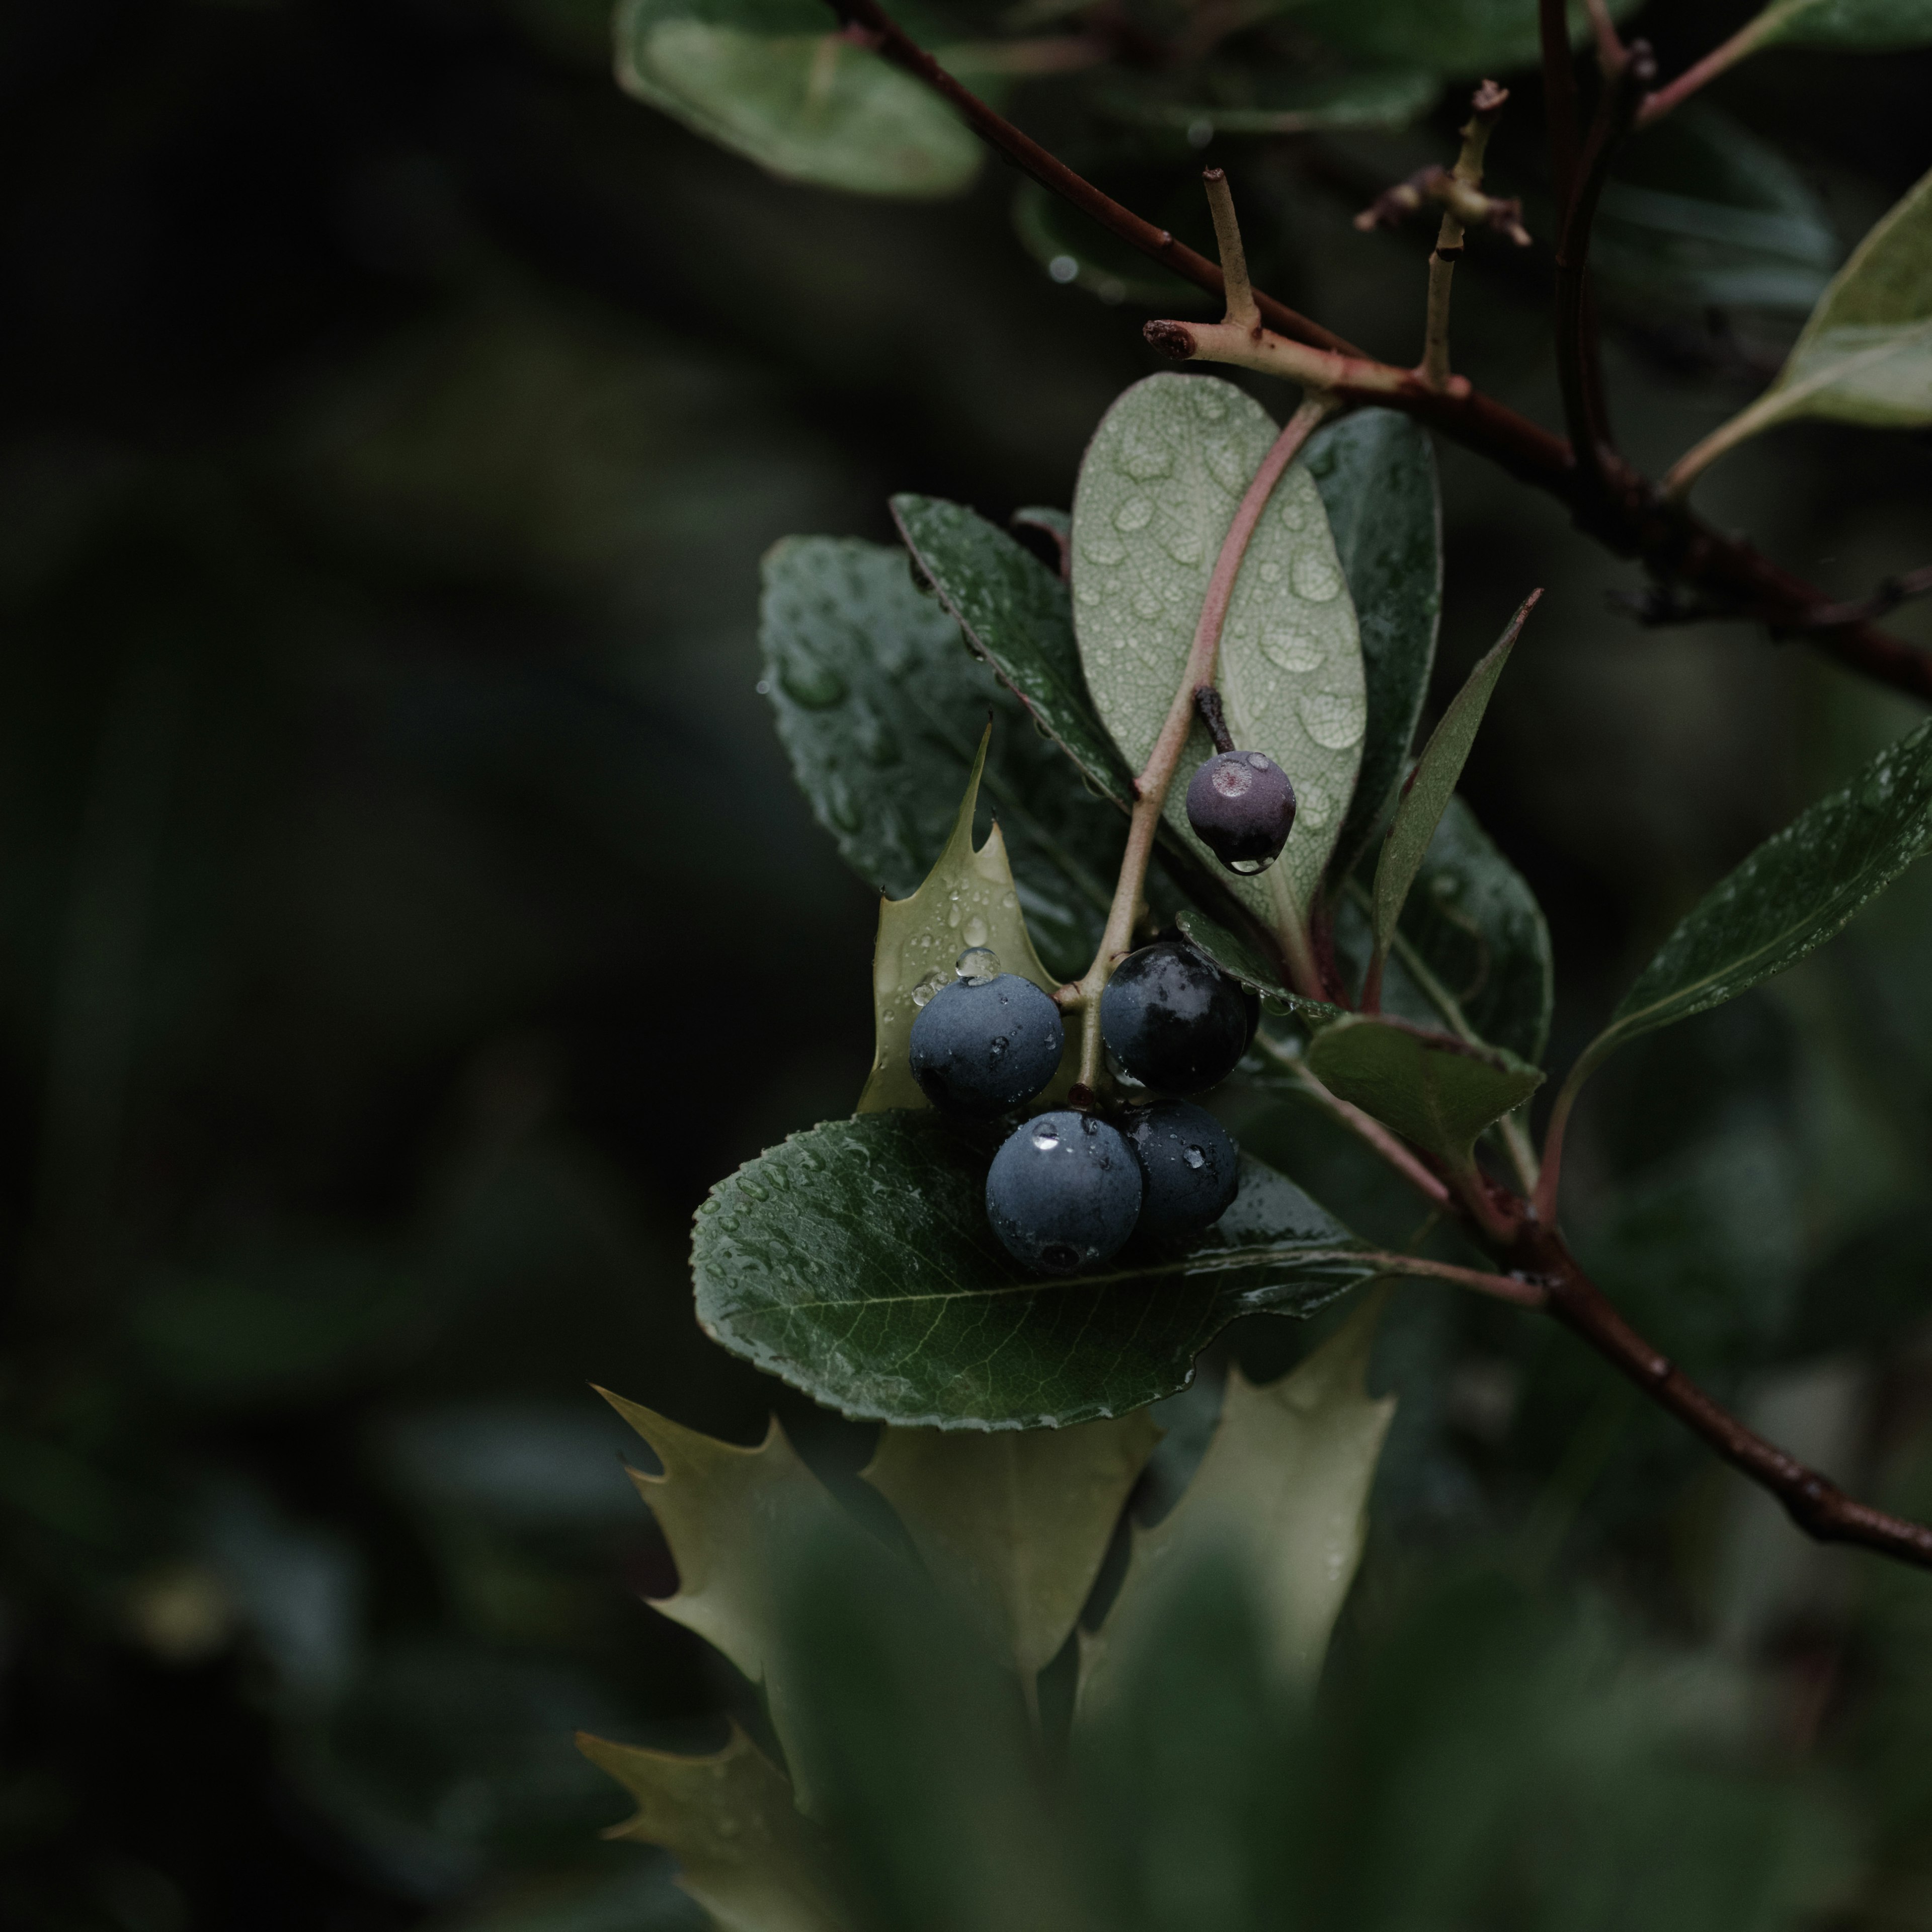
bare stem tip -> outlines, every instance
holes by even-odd
[[[1196,340],[1191,330],[1182,323],[1170,320],[1150,320],[1144,326],[1144,340],[1157,352],[1177,361],[1192,359],[1196,352]]]

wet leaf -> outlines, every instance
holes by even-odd
[[[1330,866],[1330,879],[1346,874],[1370,839],[1406,766],[1432,669],[1440,613],[1442,568],[1441,500],[1432,450],[1427,436],[1413,420],[1396,412],[1372,409],[1356,411],[1317,432],[1304,459],[1322,494],[1336,550],[1354,604],[1364,660],[1367,721],[1356,787]]]
[[[1121,818],[1072,779],[1058,748],[1029,726],[1025,686],[1018,698],[968,650],[945,604],[914,588],[902,551],[857,541],[796,537],[778,543],[764,558],[760,629],[769,695],[796,778],[848,862],[870,884],[894,898],[912,894],[945,850],[989,713],[998,722],[982,782],[1010,853],[1022,910],[1051,970],[1064,979],[1083,972],[1098,941],[1125,835]],[[1056,592],[1064,626],[1065,590],[1022,550],[1020,560],[1046,580],[1046,616]],[[1016,596],[1038,596],[1039,585],[1022,576]]]
[[[1396,1022],[1351,1014],[1317,1032],[1306,1053],[1308,1067],[1332,1092],[1391,1127],[1413,1144],[1460,1171],[1471,1166],[1474,1141],[1485,1129],[1522,1104],[1543,1083],[1544,1073],[1501,1050],[1478,1048]]]
[[[931,198],[962,193],[976,176],[982,152],[979,142],[932,91],[836,28],[809,0],[621,0],[615,19],[617,77],[626,90],[707,138],[782,177],[826,188],[879,196]]]
[[[1127,1414],[1185,1385],[1196,1354],[1233,1318],[1247,1312],[1310,1313],[1371,1274],[1348,1232],[1280,1174],[1245,1160],[1238,1201],[1206,1238],[1182,1256],[1127,1249],[1100,1270],[1066,1280],[1023,1274],[992,1234],[984,1211],[985,1173],[996,1138],[964,1136],[934,1117],[894,1113],[828,1123],[790,1138],[716,1186],[698,1214],[693,1252],[700,1322],[724,1346],[846,1414],[908,1425],[1006,1429],[1059,1426]]]
[[[726,1932],[849,1932],[850,1922],[834,1906],[825,1855],[815,1833],[794,1807],[790,1785],[735,1724],[725,1750],[709,1756],[685,1756],[625,1745],[579,1732],[578,1749],[622,1786],[639,1806],[633,1817],[605,1834],[661,1846],[677,1859],[680,1882]]]
[[[1099,1634],[1082,1643],[1080,1718],[1085,1723],[1106,1708],[1119,1691],[1124,1658],[1130,1659],[1171,1592],[1200,1565],[1232,1556],[1255,1579],[1273,1666],[1282,1679],[1306,1684],[1318,1672],[1330,1633],[1359,1563],[1366,1534],[1368,1494],[1396,1405],[1394,1397],[1370,1398],[1366,1378],[1382,1297],[1367,1297],[1340,1330],[1285,1378],[1258,1388],[1232,1369],[1215,1432],[1200,1466],[1177,1506],[1152,1529],[1136,1529],[1128,1570]]]
[[[1478,662],[1433,731],[1400,800],[1378,863],[1372,891],[1373,952],[1385,956],[1392,940],[1401,911],[1458,782],[1494,689],[1538,592],[1520,607],[1500,640]]]
[[[1277,425],[1250,397],[1220,379],[1162,373],[1136,384],[1118,399],[1095,434],[1082,464],[1074,508],[1072,598],[1082,661],[1098,713],[1131,767],[1143,765],[1177,693],[1216,555],[1244,490],[1276,438]],[[1318,491],[1304,460],[1284,474],[1251,539],[1228,606],[1216,680],[1237,744],[1272,757],[1294,782],[1299,805],[1293,830],[1277,864],[1259,879],[1227,878],[1230,891],[1263,920],[1273,923],[1281,892],[1305,909],[1317,890],[1354,789],[1367,710],[1356,618]],[[1214,748],[1197,723],[1166,807],[1167,823],[1209,868],[1216,863],[1186,826],[1186,778]]]
[[[1878,50],[1932,44],[1932,6],[1925,0],[1780,0],[1767,8],[1744,31],[1754,35],[1760,45],[1785,44]]]
[[[940,1588],[969,1606],[1004,1657],[1024,1676],[1035,1676],[1060,1652],[1090,1592],[1124,1502],[1160,1434],[1144,1408],[1118,1418],[1059,1430],[992,1432],[887,1427],[863,1476],[891,1502]]]
[[[959,954],[969,948],[990,947],[997,955],[1001,970],[1028,979],[1050,992],[1060,982],[1044,968],[1033,950],[1007,860],[1000,827],[995,823],[982,847],[974,848],[973,824],[978,790],[992,728],[989,725],[980,746],[949,842],[923,884],[907,899],[882,898],[874,957],[875,1055],[873,1066],[857,1107],[861,1114],[895,1108],[925,1108],[928,1104],[911,1074],[908,1054],[911,1027],[920,1009],[920,988],[934,990],[951,982]],[[1077,1052],[1075,1037],[1069,1033],[1068,1057]]]
[[[1265,1010],[1279,1016],[1294,1014],[1316,1025],[1342,1016],[1346,1010],[1296,994],[1286,986],[1276,969],[1241,938],[1198,913],[1189,909],[1179,914],[1177,922],[1184,935],[1246,988],[1259,996]]]

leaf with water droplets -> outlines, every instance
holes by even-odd
[[[977,794],[993,728],[988,724],[974,763],[950,840],[932,872],[916,892],[905,899],[882,898],[874,964],[875,1051],[873,1066],[857,1106],[860,1114],[893,1108],[922,1108],[929,1105],[910,1071],[908,1054],[911,1026],[925,1000],[953,979],[960,954],[970,949],[990,948],[1001,971],[1020,976],[1050,992],[1060,982],[1046,970],[1033,948],[1007,860],[1000,827],[995,823],[984,845],[975,849],[972,832]],[[1048,1096],[1064,1092],[1077,1057],[1077,1042],[1071,1034],[1061,1072],[1046,1090]]]
[[[1352,1236],[1283,1177],[1245,1157],[1237,1201],[1208,1234],[1183,1253],[1130,1246],[1100,1270],[1067,1278],[1025,1274],[992,1234],[983,1204],[986,1169],[998,1136],[964,1132],[933,1115],[895,1112],[828,1123],[790,1138],[717,1186],[698,1215],[692,1251],[699,1319],[723,1346],[846,1414],[904,1424],[950,1428],[1032,1429],[1121,1416],[1184,1387],[1197,1354],[1231,1320],[1248,1312],[1307,1315],[1374,1274]]]
[[[1278,432],[1260,404],[1220,378],[1162,373],[1134,386],[1118,398],[1096,432],[1083,461],[1074,506],[1072,582],[1076,631],[1088,686],[1101,718],[1131,767],[1144,764],[1176,694],[1218,551],[1243,494]],[[1288,892],[1304,910],[1318,888],[1354,792],[1366,723],[1366,692],[1355,614],[1318,490],[1303,461],[1286,472],[1257,524],[1235,584],[1224,626],[1216,681],[1236,743],[1273,758],[1294,783],[1298,803],[1294,826],[1276,866],[1259,879],[1228,878],[1229,889],[1262,920],[1276,922],[1278,892]],[[1168,824],[1211,869],[1219,867],[1186,825],[1185,780],[1214,748],[1197,724],[1166,808]]]

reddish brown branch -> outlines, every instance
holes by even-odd
[[[1552,183],[1558,211],[1566,214],[1572,199],[1580,148],[1580,112],[1576,83],[1569,39],[1567,0],[1539,0],[1539,26],[1542,71]]]

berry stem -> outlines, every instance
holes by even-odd
[[[1204,682],[1197,688],[1194,694],[1196,709],[1218,754],[1232,753],[1236,748],[1226,720],[1225,712],[1216,688],[1210,682]]]
[[[1160,731],[1134,786],[1135,798],[1125,852],[1106,927],[1094,960],[1078,986],[1084,1017],[1078,1082],[1092,1092],[1097,1086],[1101,1066],[1100,998],[1116,965],[1129,950],[1144,895],[1146,873],[1168,795],[1194,721],[1197,692],[1214,681],[1220,637],[1234,584],[1254,529],[1280,479],[1313,430],[1340,405],[1334,396],[1318,390],[1308,394],[1276,437],[1238,505],[1216,559],[1182,678]],[[1288,906],[1300,944],[1289,946],[1288,968],[1297,991],[1310,998],[1323,998],[1306,930],[1289,892]]]
[[[1463,253],[1466,226],[1454,202],[1445,200],[1438,238],[1430,256],[1424,349],[1418,373],[1432,388],[1446,389],[1450,375],[1449,334],[1451,292],[1455,265]],[[1454,182],[1473,192],[1481,188],[1485,154],[1490,134],[1508,97],[1508,91],[1486,79],[1473,96],[1472,116],[1460,130],[1462,146],[1451,176]]]

